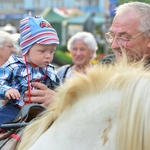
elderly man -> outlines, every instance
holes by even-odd
[[[125,3],[119,6],[116,10],[116,14],[114,18],[111,26],[108,33],[105,34],[106,39],[110,46],[114,54],[114,55],[107,56],[103,58],[100,62],[105,63],[110,63],[114,61],[114,60],[119,61],[122,57],[123,53],[125,53],[127,57],[128,60],[134,61],[138,61],[145,57],[145,60],[149,62],[146,63],[149,63],[150,57],[150,4],[148,4],[141,2],[128,2],[130,3]]]

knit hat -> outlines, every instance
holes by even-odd
[[[23,18],[20,22],[20,44],[22,48],[22,54],[25,55],[29,50],[34,43],[41,44],[59,44],[59,39],[57,35],[57,33],[53,27],[45,20],[42,17],[38,16],[32,16],[30,15],[24,19]]]

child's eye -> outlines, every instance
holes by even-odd
[[[40,52],[44,53],[45,51],[44,50],[40,50]]]
[[[54,54],[56,52],[54,51],[50,51],[50,54]]]

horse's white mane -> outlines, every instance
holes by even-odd
[[[88,70],[86,75],[81,74],[77,74],[77,76],[68,80],[61,86],[57,88],[57,94],[55,98],[53,106],[50,106],[46,112],[41,117],[26,128],[22,141],[17,150],[27,150],[34,143],[32,150],[36,147],[36,140],[40,143],[44,137],[48,137],[39,149],[44,148],[44,145],[50,145],[49,149],[58,150],[60,149],[69,150],[69,148],[81,150],[94,150],[98,149],[103,150],[149,150],[150,129],[149,125],[150,121],[150,73],[144,69],[142,63],[139,63],[130,65],[124,62],[110,66],[96,65]]]

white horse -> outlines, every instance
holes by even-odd
[[[128,65],[125,63],[121,63],[113,66],[96,66],[88,70],[86,75],[79,74],[75,77],[70,79],[57,89],[57,95],[55,99],[54,105],[49,108],[43,115],[30,125],[27,127],[17,150],[89,150],[150,150],[150,141],[149,143],[150,135],[150,73],[143,69],[142,65],[134,64],[136,65]]]

